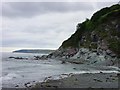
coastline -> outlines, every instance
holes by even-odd
[[[49,80],[45,82],[39,83],[35,83],[37,84],[29,87],[27,88],[30,88],[32,87],[32,89],[37,88],[101,88],[99,89],[103,88],[101,89],[113,88],[118,89],[119,85],[118,82],[119,84],[119,78],[120,74],[116,73],[104,73],[100,72],[102,73],[97,73],[93,74],[91,73],[77,74],[73,74],[69,77],[63,78],[64,79],[53,80]]]
[[[35,62],[43,63],[44,65],[48,65],[48,67],[51,62],[53,66],[53,62],[54,60],[54,65],[58,64],[59,65],[65,66],[67,65],[71,65],[73,66],[67,68],[72,68],[70,69],[75,71],[76,72],[68,73],[62,73],[58,75],[53,75],[55,76],[50,75],[45,78],[46,80],[41,81],[41,83],[38,79],[38,81],[34,80],[29,82],[30,81],[21,84],[25,87],[20,87],[22,86],[16,83],[13,88],[17,89],[26,88],[30,89],[35,88],[118,88],[118,81],[120,70],[118,66],[119,66],[119,63],[117,61],[120,59],[115,60],[111,59],[114,61],[114,65],[111,65],[112,61],[111,63],[110,60],[102,61],[94,63],[91,63],[97,60],[91,61],[93,60],[87,61],[81,61],[81,59],[72,58],[70,59],[59,58],[55,60],[54,59],[42,60],[41,58],[39,62],[39,60],[35,60]],[[23,63],[20,61],[25,61],[21,59],[19,60],[15,60]],[[5,88],[4,86],[2,90],[6,90]],[[41,77],[40,75],[37,77]],[[57,63],[55,63],[56,60]],[[28,61],[30,60],[25,60]],[[64,61],[65,63],[62,62]],[[12,60],[14,60],[13,58]],[[34,61],[33,59],[32,61]],[[36,66],[36,63],[35,64]]]

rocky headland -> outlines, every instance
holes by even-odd
[[[90,20],[88,19],[87,19],[82,23],[80,23],[77,25],[75,33],[69,38],[63,42],[61,46],[55,51],[47,56],[45,57],[48,58],[55,58],[59,59],[63,61],[68,61],[72,63],[81,64],[81,63],[94,64],[101,63],[99,64],[113,65],[117,65],[120,60],[120,5],[118,4],[117,4],[110,7],[107,7],[100,10],[93,14],[93,15]]]
[[[118,90],[119,88],[119,80],[120,72],[119,74],[120,68],[119,69],[120,55],[120,5],[118,4],[117,4],[110,7],[107,7],[100,10],[93,14],[94,15],[90,18],[92,19],[87,19],[82,23],[80,23],[77,25],[75,33],[69,38],[62,43],[62,44],[57,50],[50,54],[45,57],[59,60],[63,61],[60,63],[64,64],[67,62],[73,63],[76,64],[89,65],[96,66],[96,68],[100,66],[103,67],[113,67],[117,69],[119,71],[116,73],[105,73],[101,71],[98,73],[93,73],[95,74],[90,73],[80,74],[73,74],[65,78],[64,78],[57,80],[51,80],[50,81],[48,77],[46,82],[39,83],[35,83],[37,84],[31,87],[34,89],[35,88],[77,88],[83,88],[87,90],[95,88],[97,89],[104,90],[109,89],[109,90],[113,89],[114,90]]]
[[[77,74],[73,74],[67,75],[67,77],[59,79],[60,80],[52,80],[48,79],[53,77],[46,77],[46,81],[41,83],[36,83],[36,85],[33,85],[29,87],[28,86],[26,87],[31,89],[38,88],[85,88],[89,89],[94,88],[98,88],[102,90],[104,89],[102,88],[112,88],[116,90],[118,90],[119,85],[119,80],[120,72],[119,74],[120,68],[119,69],[120,55],[120,5],[118,4],[117,4],[110,7],[107,7],[100,10],[93,14],[94,15],[90,18],[92,19],[86,19],[84,22],[80,23],[77,25],[75,33],[71,35],[71,37],[64,41],[60,47],[59,48],[48,55],[45,55],[41,57],[39,56],[35,56],[34,59],[37,60],[44,59],[42,60],[48,59],[52,59],[61,60],[61,64],[66,64],[67,62],[77,64],[92,65],[105,67],[103,66],[106,66],[115,68],[119,71],[116,73],[105,73],[100,71],[99,73],[91,74],[93,73]],[[72,68],[75,69],[77,68]]]

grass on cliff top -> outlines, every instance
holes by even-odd
[[[91,19],[89,19],[91,20],[87,19],[82,23],[77,25],[81,28],[77,28],[76,32],[69,38],[62,43],[62,47],[64,48],[71,47],[78,48],[79,47],[79,43],[84,33],[93,31],[94,30],[99,26],[109,20],[111,16],[115,17],[120,15],[120,5],[118,4],[114,5],[110,7],[107,7],[100,10],[94,14],[93,15]]]

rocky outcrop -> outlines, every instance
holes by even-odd
[[[76,57],[81,59],[82,60],[94,60],[92,59],[99,61],[108,59],[112,59],[117,57],[118,59],[120,56],[120,23],[120,5],[118,4],[117,4],[110,7],[104,8],[94,14],[90,20],[88,19],[82,23],[80,23],[78,24],[76,29],[77,29],[75,33],[69,38],[63,42],[59,49],[52,53],[47,56],[50,58],[61,58],[70,59]]]
[[[71,57],[75,55],[78,51],[78,49],[76,48],[72,48],[70,47],[65,49],[61,47],[59,49],[52,53],[48,55],[48,58],[62,58],[60,57],[66,58],[66,59]]]
[[[29,58],[21,57],[16,57],[12,56],[8,58],[15,59],[21,59],[19,60],[26,59],[27,60]]]

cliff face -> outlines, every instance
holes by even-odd
[[[120,57],[120,5],[118,4],[117,4],[110,7],[104,8],[94,14],[93,15],[91,19],[86,19],[83,23],[79,23],[77,26],[77,29],[75,33],[69,38],[63,42],[61,46],[60,46],[58,50],[57,50],[53,53],[48,56],[51,57],[53,56],[56,57],[62,57],[68,55],[66,56],[71,57],[73,56],[78,52],[80,48],[86,48],[90,50],[91,51],[99,53],[104,51],[108,54],[117,55],[115,56]]]

